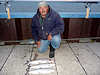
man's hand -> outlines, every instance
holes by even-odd
[[[52,39],[52,35],[50,33],[48,36],[48,40],[51,40]]]
[[[39,41],[37,42],[36,43],[38,48],[40,48],[40,41]]]

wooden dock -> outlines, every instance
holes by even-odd
[[[54,72],[50,74],[45,74],[48,75],[100,75],[100,70],[99,72],[100,68],[100,43],[95,43],[97,42],[93,43],[66,43],[68,42],[61,44],[60,48],[55,50],[57,51],[56,52],[54,60],[55,60],[55,72]],[[27,67],[26,62],[34,58],[34,53],[35,55],[34,51],[37,49],[32,46],[34,45],[7,45],[5,46],[0,46],[0,75],[26,75],[27,71],[26,72]],[[48,51],[42,54],[38,54],[38,55],[37,59],[42,58],[48,58],[49,50]]]

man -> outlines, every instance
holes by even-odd
[[[48,50],[48,46],[50,46],[50,48],[49,57],[52,58],[55,56],[55,49],[58,48],[59,48],[61,40],[61,38],[60,34],[63,33],[64,29],[64,23],[60,16],[44,1],[43,1],[38,4],[38,8],[37,13],[33,16],[32,21],[32,34],[36,43],[38,47],[38,51],[41,53],[46,52],[44,51]]]

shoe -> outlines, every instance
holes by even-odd
[[[50,51],[49,56],[49,58],[53,58],[55,55],[55,51]]]
[[[50,43],[50,47],[49,58],[53,58],[55,55],[55,47],[54,49]]]

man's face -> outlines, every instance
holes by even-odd
[[[42,17],[45,18],[47,13],[48,13],[48,6],[41,6],[40,8],[39,6],[39,11]]]

